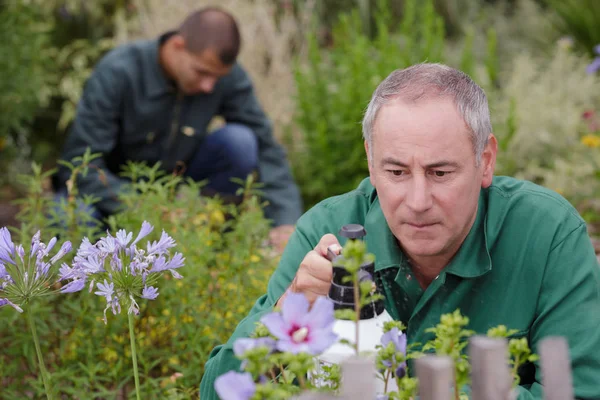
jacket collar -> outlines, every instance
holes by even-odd
[[[176,93],[176,86],[173,80],[169,79],[159,61],[159,50],[161,45],[171,36],[176,32],[168,32],[155,39],[147,42],[146,43],[143,48],[143,55],[144,61],[142,65],[144,86],[147,88],[148,97],[158,97],[165,94]]]
[[[486,231],[487,220],[486,191],[482,190],[479,199],[476,219],[468,235],[455,256],[444,270],[446,273],[465,278],[473,278],[484,275],[492,269],[492,262],[489,252]],[[401,249],[395,237],[389,228],[380,206],[379,200],[376,196],[368,212],[365,221],[367,249],[376,249],[375,272],[389,268],[402,266],[408,264],[408,260]]]

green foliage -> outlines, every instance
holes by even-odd
[[[572,37],[575,41],[578,48],[586,52],[591,56],[594,56],[593,48],[600,43],[600,31],[597,26],[600,26],[600,2],[593,0],[546,0],[547,5],[558,15],[557,27],[564,35]]]
[[[513,386],[515,387],[519,385],[520,379],[518,372],[520,366],[527,362],[533,362],[539,359],[538,355],[532,353],[528,343],[527,338],[511,338],[508,342],[508,350],[510,361],[511,370],[513,377]],[[507,338],[517,333],[517,330],[508,330],[506,326],[500,324],[500,326],[492,328],[488,330],[487,336],[498,338]]]
[[[515,176],[535,182],[562,194],[583,212],[586,199],[597,198],[600,193],[600,153],[597,141],[592,140],[597,133],[597,123],[585,115],[594,115],[598,107],[597,93],[600,89],[600,80],[595,76],[586,74],[585,68],[588,58],[577,55],[566,43],[558,43],[550,59],[542,65],[539,59],[523,53],[514,58],[514,65],[507,76],[502,92],[491,94],[492,118],[495,133],[499,141],[499,149],[496,174]]]
[[[397,25],[392,17],[387,1],[380,0],[374,13],[375,31],[373,37],[364,33],[359,13],[355,10],[341,15],[333,31],[333,47],[319,48],[315,35],[309,36],[308,65],[299,66],[296,71],[297,97],[297,108],[296,123],[301,131],[301,137],[288,135],[286,139],[295,176],[300,186],[307,208],[324,198],[351,190],[368,174],[366,157],[361,136],[361,122],[363,113],[376,86],[393,70],[421,62],[445,62],[444,42],[445,38],[443,19],[436,13],[432,0],[423,1],[407,0],[404,4],[402,19]],[[474,56],[467,47],[462,64],[464,68],[472,68]],[[494,73],[494,59],[490,55],[487,68]],[[473,69],[466,69],[466,73],[475,73]],[[494,48],[492,38],[490,48]]]
[[[422,351],[434,350],[437,355],[450,357],[454,364],[454,377],[455,381],[454,386],[457,391],[470,381],[470,367],[468,357],[464,351],[468,343],[465,339],[473,335],[475,332],[470,330],[464,329],[469,323],[469,318],[461,315],[460,310],[456,310],[451,314],[442,315],[439,324],[432,328],[428,328],[426,331],[435,334],[435,338],[423,346]]]
[[[157,166],[129,164],[124,174],[136,178],[129,191],[120,195],[126,207],[107,221],[112,235],[116,228],[137,232],[144,219],[158,228],[147,237],[148,241],[157,240],[163,229],[171,235],[186,259],[185,266],[178,270],[185,278],[176,281],[167,273],[160,286],[160,295],[156,300],[140,303],[140,315],[134,320],[142,395],[151,393],[158,398],[186,399],[197,398],[198,386],[209,354],[213,347],[226,341],[239,321],[246,315],[255,300],[265,292],[267,281],[279,258],[266,243],[269,225],[262,212],[262,204],[253,192],[257,189],[251,179],[247,183],[244,199],[240,205],[226,204],[216,198],[206,198],[198,195],[199,185],[181,177],[163,174]],[[102,321],[105,299],[86,293],[87,287],[83,292],[49,298],[45,301],[32,304],[42,348],[56,397],[81,398],[117,398],[122,395],[132,394],[131,351],[129,344],[126,313],[111,316],[111,323],[106,325]],[[26,393],[43,393],[42,381],[30,378],[38,376],[33,345],[29,336],[20,334],[28,328],[24,320],[4,306],[0,311],[0,369],[3,379],[3,398],[14,399],[26,397]],[[61,231],[61,237],[70,239],[77,248],[81,238],[72,238],[92,228],[92,236],[98,237],[100,229],[77,224],[81,232],[67,230],[68,220],[60,227],[51,226],[53,220],[33,217],[40,207],[43,215],[62,206],[51,199],[40,198],[27,204],[27,212],[21,215],[23,232],[39,227],[45,240],[50,237],[48,233]],[[41,173],[30,180],[30,193],[36,193],[33,187],[41,178]],[[75,217],[80,218],[84,210],[75,207]],[[82,163],[77,163],[79,168],[89,162],[91,155]]]
[[[39,20],[37,12],[30,7],[18,3],[9,5],[0,5],[0,35],[3,39],[0,43],[0,76],[4,77],[0,82],[0,150],[0,168],[5,171],[9,168],[10,163],[19,157],[29,156],[28,127],[39,107],[48,100],[48,93],[43,90],[47,83],[49,77],[44,74],[44,64],[48,63],[46,47],[49,42],[49,29],[48,24]],[[3,176],[0,180],[4,181],[7,177]]]

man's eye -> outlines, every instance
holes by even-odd
[[[391,170],[388,172],[390,172],[395,176],[399,176],[403,175],[404,171],[400,170]]]
[[[442,171],[436,170],[438,171],[433,171],[433,174],[437,177],[442,177],[446,176],[451,173],[448,171]]]

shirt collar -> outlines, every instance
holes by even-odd
[[[492,264],[489,252],[486,231],[487,213],[485,197],[485,190],[482,190],[479,199],[476,219],[468,235],[450,264],[443,270],[447,273],[466,278],[474,278],[485,274],[491,270]],[[408,264],[407,258],[402,251],[395,237],[389,228],[380,206],[379,199],[376,197],[368,212],[365,221],[367,249],[376,249],[375,271]]]
[[[162,44],[171,36],[177,32],[170,31],[149,42],[144,53],[144,61],[142,66],[143,72],[144,85],[147,88],[149,97],[157,97],[169,93],[174,93],[176,90],[176,86],[173,80],[168,77],[160,63],[159,56],[159,50]]]

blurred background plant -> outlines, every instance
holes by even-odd
[[[157,228],[145,241],[157,240],[163,229],[169,232],[186,258],[185,267],[178,270],[186,279],[174,280],[169,273],[160,288],[160,296],[153,302],[144,303],[136,329],[139,351],[138,359],[143,393],[155,393],[157,397],[184,396],[199,383],[205,363],[212,348],[226,340],[236,325],[266,288],[266,283],[277,262],[277,256],[265,241],[269,226],[262,213],[262,205],[256,194],[258,188],[250,178],[244,188],[243,202],[238,205],[224,203],[217,198],[198,197],[199,184],[160,172],[157,166],[129,164],[123,174],[134,180],[130,192],[120,194],[126,210],[109,219],[109,227],[113,233],[118,229],[135,230],[145,219]],[[102,319],[105,303],[97,296],[90,296],[84,292],[58,296],[42,304],[35,304],[42,347],[52,379],[56,397],[83,398],[115,398],[120,395],[132,394],[133,382],[131,375],[129,340],[127,335],[125,314],[114,316],[115,323],[105,325]],[[3,307],[0,311],[0,366],[2,398],[11,399],[27,398],[28,393],[44,393],[41,380],[31,379],[37,368],[30,357],[35,355],[29,336],[22,335],[25,320]],[[25,237],[38,228],[49,237],[56,228],[56,220],[36,218],[62,207],[52,199],[30,202],[20,216],[21,230],[12,230]],[[62,236],[71,240],[76,249],[85,235],[93,242],[102,233],[99,226],[80,224],[72,226],[63,224]],[[30,198],[37,199],[41,175],[34,179],[29,179],[27,189]],[[74,218],[82,219],[86,217],[82,208],[74,208]],[[69,263],[75,254],[71,255],[63,261]]]
[[[587,73],[598,39],[599,7],[594,0],[226,0],[101,0],[90,2],[75,0],[15,0],[0,2],[1,61],[0,86],[0,226],[9,225],[20,241],[41,228],[46,240],[57,234],[79,244],[83,237],[97,238],[102,225],[86,214],[81,204],[93,204],[94,198],[79,196],[57,204],[48,185],[84,83],[98,59],[118,43],[155,36],[178,25],[188,12],[207,5],[218,5],[232,12],[240,23],[244,40],[240,59],[255,83],[257,94],[274,124],[276,137],[286,146],[306,207],[353,188],[367,173],[360,122],[373,89],[391,70],[424,61],[439,61],[464,70],[483,86],[489,98],[494,129],[501,145],[496,173],[526,178],[559,192],[575,205],[590,224],[590,233],[600,235],[600,128],[597,72]],[[260,187],[250,180],[246,184],[244,203],[239,207],[196,195],[200,186],[176,176],[165,175],[155,166],[131,164],[124,173],[137,182],[130,192],[120,193],[126,209],[108,221],[109,227],[137,230],[143,219],[171,233],[187,260],[183,273],[187,280],[166,282],[158,299],[143,310],[139,322],[142,386],[163,398],[194,398],[210,348],[225,340],[264,288],[278,258],[265,243],[267,229],[258,195]],[[131,382],[127,339],[116,323],[105,326],[100,318],[104,306],[98,297],[76,294],[67,301],[59,298],[38,307],[39,333],[56,389],[68,398],[116,398],[130,392]],[[0,385],[5,399],[33,397],[44,390],[34,365],[34,351],[29,339],[20,334],[25,324],[6,308],[0,311]],[[18,197],[18,204],[6,203]]]

